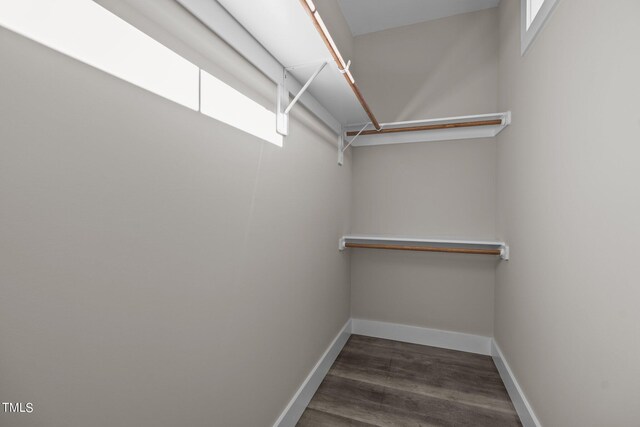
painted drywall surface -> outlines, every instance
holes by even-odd
[[[439,142],[358,148],[354,150],[353,161],[354,233],[426,237],[490,239],[494,238],[495,194],[495,142],[491,139],[449,142]],[[491,336],[493,320],[493,297],[496,257],[364,250],[354,250],[351,257],[352,285],[352,313],[355,317]]]
[[[349,316],[349,258],[337,250],[337,239],[349,226],[350,158],[342,168],[336,165],[335,137],[301,108],[292,115],[291,134],[281,149],[84,65],[1,28],[0,131],[0,283],[0,394],[3,402],[34,402],[33,414],[0,414],[1,426],[270,426]],[[172,2],[138,1],[134,6],[149,13],[149,20],[124,3],[104,2],[182,55],[268,105],[274,105],[275,87]]]
[[[498,21],[497,8],[469,13],[358,36],[354,38],[355,59],[353,64],[354,76],[379,121],[388,122],[495,112],[497,87],[497,67]]]
[[[639,1],[562,0],[524,57],[520,55],[520,1],[503,1],[500,8],[500,108],[513,110],[513,124],[498,137],[498,177],[499,213],[498,232],[511,245],[511,260],[497,268],[495,337],[541,423],[546,426],[627,426],[640,424],[639,390],[640,368],[640,316],[637,306],[640,296],[637,274],[637,243],[640,238],[640,171],[637,160],[640,156],[640,84],[640,58],[634,52],[640,50]]]
[[[451,141],[354,148],[353,153],[353,233],[377,234],[413,237],[437,237],[467,239],[495,239],[496,175],[495,140],[491,139]],[[497,9],[493,9],[356,37],[357,79],[376,113],[387,119],[424,119],[436,113],[447,115],[494,112],[497,108]],[[354,317],[492,336],[496,257],[380,251],[352,250],[352,313]],[[481,75],[484,83],[476,85],[475,79]]]
[[[497,7],[499,0],[399,0],[392,1],[383,0],[339,0],[340,5],[354,35],[360,35],[392,28],[414,24],[438,19],[459,14]]]
[[[342,12],[342,10],[337,0],[316,0],[314,3],[318,10],[334,41],[345,61],[353,60],[353,49],[354,39],[352,35],[347,22]]]

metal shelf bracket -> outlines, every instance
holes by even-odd
[[[345,131],[342,127],[338,137],[338,165],[342,166],[344,161],[344,149]]]
[[[287,89],[287,71],[295,67],[284,68],[283,71],[282,81],[278,83],[277,92],[276,131],[283,136],[288,136],[289,124],[289,113],[293,107],[315,79],[328,63],[324,60],[319,67],[306,82],[295,96],[291,102],[287,104],[289,97],[289,93]]]
[[[371,122],[367,122],[361,129],[345,146],[345,132],[344,127],[341,131],[339,138],[339,142],[338,146],[339,150],[338,155],[338,164],[343,166],[344,153],[360,135],[368,126],[372,124]]]

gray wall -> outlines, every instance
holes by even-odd
[[[544,426],[639,426],[640,330],[638,264],[638,242],[640,238],[640,169],[637,162],[640,157],[640,57],[639,1],[561,0],[552,18],[524,57],[520,56],[520,1],[503,0],[500,9],[500,108],[513,110],[513,124],[498,137],[499,235],[511,244],[511,260],[497,267],[495,338]]]
[[[494,138],[354,148],[353,153],[353,233],[470,239],[494,239],[496,212],[496,155]],[[384,120],[409,120],[493,112],[497,110],[498,9],[492,9],[355,37],[355,66],[356,78],[376,114]],[[496,257],[380,251],[352,250],[352,314],[356,317],[492,336]]]
[[[497,95],[497,68],[498,22],[497,8],[489,9],[372,33],[355,37],[353,72],[356,79],[378,119],[382,122],[413,120],[495,112]]]
[[[302,109],[297,109],[284,148],[279,148],[108,75],[0,28],[0,118],[0,241],[0,349],[0,395],[3,401],[34,402],[35,412],[29,415],[0,414],[1,426],[85,427],[114,426],[262,426],[271,425],[349,316],[349,257],[337,250],[338,237],[348,230],[350,195],[350,158],[343,167],[336,166],[336,137]],[[171,48],[268,106],[275,104],[275,87],[171,1],[134,1],[147,16],[116,0],[102,2]]]
[[[314,2],[326,26],[329,31],[334,42],[338,48],[345,61],[353,60],[354,39],[352,35],[348,24],[343,14],[340,6],[337,0],[315,0]]]

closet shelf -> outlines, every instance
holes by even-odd
[[[276,94],[283,107],[287,107],[289,95],[301,94],[300,102],[339,135],[344,125],[366,121],[378,124],[356,84],[350,70],[350,58],[343,58],[311,0],[176,0],[186,9],[280,87]],[[316,75],[312,74],[326,61],[326,67]],[[305,82],[312,82],[309,86],[304,87]],[[278,110],[277,115],[283,115],[283,111]]]
[[[452,140],[494,137],[511,123],[511,111],[499,113],[462,116],[424,120],[384,123],[381,130],[362,130],[362,124],[348,126],[345,134],[347,138],[354,138],[350,145],[355,147],[407,143]]]
[[[277,85],[276,110],[276,131],[282,135],[288,135],[289,112],[294,104],[298,101],[338,134],[338,163],[342,165],[345,151],[350,147],[494,137],[511,123],[511,112],[386,123],[380,123],[367,103],[350,70],[351,60],[343,57],[322,19],[313,0],[176,0]],[[295,98],[289,103],[290,93]]]
[[[504,242],[492,241],[457,240],[441,239],[426,239],[399,237],[353,235],[347,235],[340,238],[339,243],[339,249],[342,251],[348,248],[353,248],[397,250],[414,251],[455,253],[499,256],[503,260],[509,260],[509,247]]]

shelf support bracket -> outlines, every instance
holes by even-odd
[[[373,123],[367,122],[361,129],[346,145],[344,145],[345,141],[345,132],[344,127],[341,131],[339,138],[339,142],[338,147],[339,147],[338,158],[338,164],[343,165],[344,153],[348,147],[352,145],[352,144],[369,125]]]
[[[338,165],[342,166],[344,161],[344,152],[345,130],[343,126],[340,131],[340,133],[338,137]]]
[[[277,96],[276,129],[278,133],[284,136],[288,136],[289,122],[289,113],[293,107],[315,79],[328,63],[324,60],[320,66],[306,82],[295,96],[292,101],[285,106],[288,101],[289,95],[286,83],[288,68],[284,68],[282,82],[278,84],[277,91]]]

